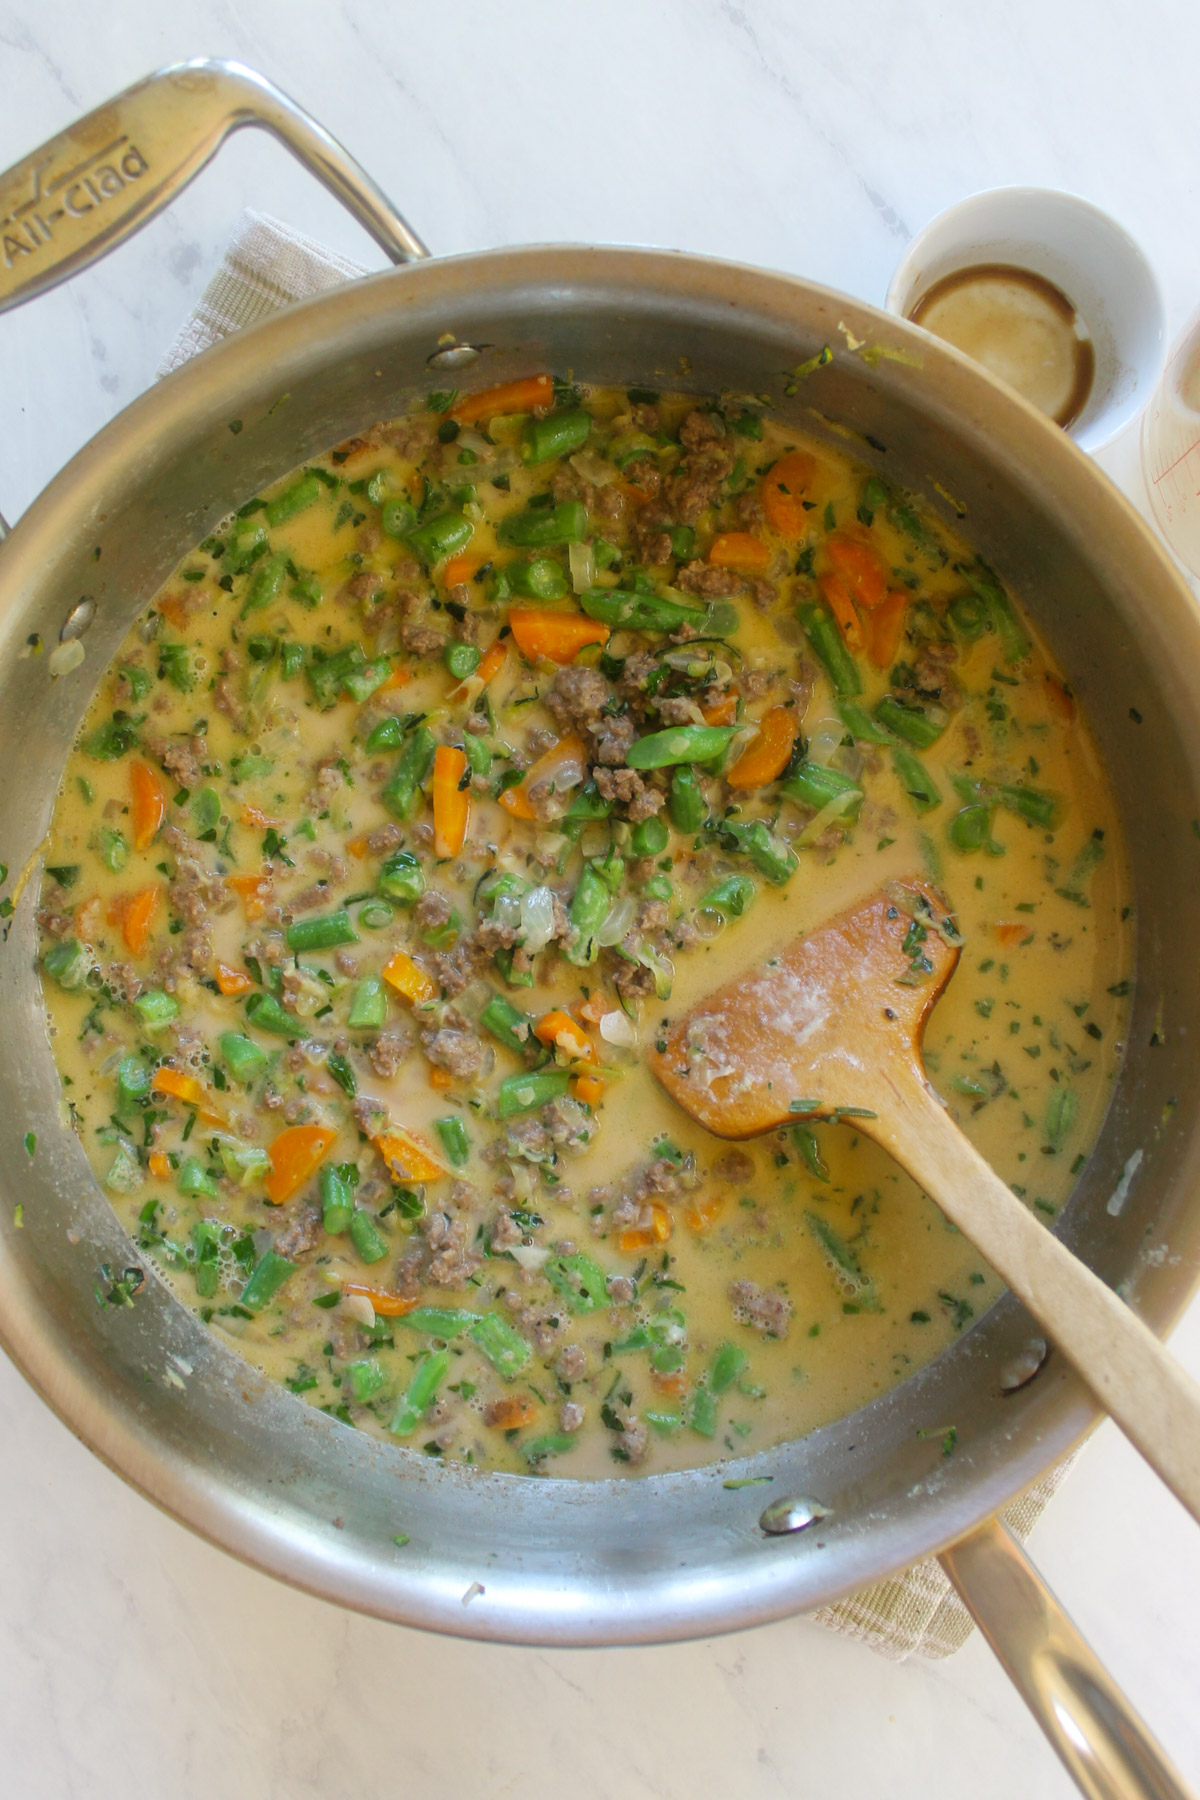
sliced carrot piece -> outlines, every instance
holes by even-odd
[[[593,1109],[601,1102],[604,1092],[604,1082],[596,1076],[589,1074],[581,1074],[573,1079],[572,1090],[574,1098]]]
[[[380,694],[400,689],[408,685],[413,679],[412,670],[405,665],[396,665],[375,692]]]
[[[758,576],[765,574],[771,559],[771,550],[762,540],[747,532],[729,532],[718,535],[713,541],[708,553],[708,562],[714,566],[729,568],[741,573]]]
[[[668,1241],[672,1232],[673,1222],[667,1208],[656,1202],[651,1205],[652,1220],[651,1225],[624,1229],[620,1234],[618,1241],[619,1249],[626,1253],[662,1244]]]
[[[363,1283],[353,1282],[342,1282],[341,1294],[362,1296],[369,1300],[375,1313],[384,1317],[401,1317],[414,1310],[420,1303],[418,1298],[407,1298]]]
[[[463,396],[450,409],[451,416],[461,422],[473,423],[486,418],[552,407],[554,398],[552,377],[543,374],[516,380]]]
[[[534,1403],[525,1396],[512,1394],[504,1396],[488,1404],[485,1414],[485,1422],[490,1428],[508,1430],[519,1428],[531,1423],[537,1418],[537,1409]]]
[[[651,1369],[651,1379],[657,1390],[667,1395],[677,1396],[683,1393],[688,1385],[686,1373],[683,1369],[668,1373],[664,1373]]]
[[[284,820],[269,815],[256,806],[249,804],[244,804],[240,811],[240,820],[243,825],[261,830],[272,829],[277,829],[283,825]]]
[[[432,792],[435,857],[446,858],[457,855],[465,841],[469,821],[470,803],[468,790],[462,785],[468,766],[464,750],[453,746],[439,745],[435,750],[432,778]]]
[[[430,1182],[441,1179],[448,1173],[416,1135],[395,1126],[391,1126],[372,1140],[391,1173],[400,1181]]]
[[[866,623],[867,646],[870,659],[879,668],[890,668],[896,657],[903,634],[910,596],[904,589],[890,591],[881,604],[868,613]]]
[[[729,725],[735,723],[737,716],[738,696],[732,692],[701,708],[702,716],[707,724],[718,726]]]
[[[995,935],[1003,945],[1010,946],[1019,942],[1024,938],[1032,936],[1032,929],[1027,922],[997,922],[994,926]]]
[[[497,639],[486,652],[473,674],[465,678],[450,691],[447,698],[452,705],[476,700],[501,669],[507,659],[507,643]]]
[[[253,985],[250,976],[222,962],[218,961],[216,965],[216,978],[219,990],[222,995],[228,997],[236,996],[248,991]]]
[[[580,740],[573,736],[562,739],[533,764],[520,784],[505,790],[500,796],[500,804],[515,817],[524,820],[534,820],[538,816],[528,800],[529,789],[533,786],[554,779],[559,770],[576,778],[572,784],[576,786],[586,765],[586,753]]]
[[[453,1086],[453,1077],[447,1070],[437,1065],[431,1065],[429,1075],[429,1085],[436,1090],[441,1091],[447,1090]]]
[[[470,582],[488,558],[484,553],[467,551],[451,557],[445,563],[440,572],[440,578],[446,588]]]
[[[838,575],[830,573],[821,577],[819,583],[823,597],[833,613],[848,647],[853,651],[860,652],[864,647],[864,640],[861,624],[853,602],[846,587]]]
[[[145,953],[162,898],[162,886],[157,884],[141,890],[115,905],[109,913],[117,912],[124,942],[132,955],[140,957]]]
[[[591,1039],[568,1013],[560,1009],[553,1009],[538,1019],[534,1026],[534,1034],[544,1045],[561,1049],[571,1060],[592,1063],[597,1061],[596,1051]]]
[[[511,608],[508,615],[513,637],[526,660],[532,663],[545,659],[563,666],[573,662],[581,649],[590,644],[607,642],[611,632],[607,626],[580,613],[530,608]]]
[[[776,705],[759,720],[759,732],[727,774],[726,779],[730,786],[741,789],[757,788],[777,779],[788,764],[799,728],[799,721],[793,709]]]
[[[188,610],[181,595],[167,595],[156,601],[156,610],[177,629],[182,631],[187,624]]]
[[[401,950],[394,953],[382,971],[383,979],[400,994],[415,1005],[437,998],[438,987],[430,975],[416,963],[407,952]]]
[[[217,1123],[225,1123],[225,1114],[214,1106],[211,1093],[197,1078],[167,1065],[162,1065],[154,1074],[151,1085],[153,1091],[179,1100],[195,1108],[202,1117]]]
[[[287,1127],[274,1139],[268,1151],[272,1169],[264,1184],[268,1200],[276,1206],[285,1202],[314,1174],[336,1141],[336,1131],[314,1123]]]
[[[93,943],[100,937],[102,929],[102,908],[99,896],[91,896],[76,907],[74,913],[75,934],[82,942]]]
[[[148,1165],[151,1173],[157,1180],[165,1180],[169,1178],[171,1171],[171,1165],[168,1155],[161,1151],[154,1151],[149,1154]]]
[[[685,1210],[684,1218],[690,1229],[700,1235],[706,1234],[712,1227],[725,1205],[725,1196],[713,1195],[701,1200],[694,1202]]]
[[[827,537],[825,547],[837,571],[858,603],[869,609],[881,603],[888,590],[888,570],[874,549],[862,539],[843,532],[833,532]]]
[[[227,885],[241,896],[247,922],[263,917],[271,894],[271,884],[265,873],[232,874],[226,877]]]
[[[130,781],[132,801],[131,822],[134,849],[139,851],[147,849],[163,824],[166,811],[166,796],[164,787],[158,775],[142,760],[134,760],[130,768]]]
[[[365,858],[368,849],[367,834],[361,833],[347,840],[345,845],[346,851],[357,859]]]
[[[802,501],[816,475],[816,461],[810,454],[801,450],[793,450],[778,460],[763,479],[760,489],[763,508],[772,527],[783,536],[794,539],[804,536],[807,529],[807,513]]]

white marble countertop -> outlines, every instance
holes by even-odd
[[[1003,8],[912,1],[662,0],[511,0],[503,7],[347,0],[122,0],[115,6],[0,0],[0,168],[156,65],[200,53],[236,56],[260,68],[312,109],[370,169],[437,253],[555,238],[664,244],[797,271],[877,302],[906,240],[942,207],[977,188],[1022,183],[1067,187],[1088,196],[1129,225],[1160,273],[1172,333],[1200,298],[1195,212],[1200,128],[1194,96],[1200,13],[1173,0],[1012,0]],[[9,1794],[112,1800],[129,1795],[265,1800],[402,1792],[413,1800],[477,1794],[641,1800],[643,1796],[971,1795],[973,1800],[1046,1799],[1074,1792],[978,1636],[952,1661],[895,1666],[802,1620],[692,1646],[609,1652],[535,1652],[438,1640],[350,1615],[283,1588],[216,1552],[149,1507],[72,1440],[8,1365],[0,1361],[0,1729]],[[244,133],[171,211],[96,271],[0,322],[0,508],[13,519],[76,448],[147,385],[246,204],[273,213],[374,267],[383,260],[346,216],[269,141]],[[1187,1776],[1200,1785],[1194,1622],[1200,1614],[1200,1534],[1111,1426],[1103,1427],[1033,1535],[1042,1570]],[[1200,1310],[1194,1307],[1173,1341],[1183,1362],[1200,1374]],[[1105,466],[1139,498],[1130,439],[1106,453]]]

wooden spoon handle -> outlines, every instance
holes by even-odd
[[[928,1088],[905,1085],[876,1123],[875,1134],[976,1247],[1023,1302],[1090,1387],[1096,1398],[1195,1518],[1200,1522],[1200,1388],[1131,1309],[1034,1217],[984,1161]]]

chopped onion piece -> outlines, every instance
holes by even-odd
[[[851,791],[835,795],[808,823],[799,834],[795,841],[801,845],[809,845],[815,842],[829,825],[837,821],[859,801],[860,795]]]
[[[808,760],[825,767],[831,764],[835,753],[847,734],[845,725],[839,718],[825,717],[818,721],[809,735]]]
[[[517,930],[522,929],[522,898],[516,894],[501,893],[494,898],[492,909],[492,915],[494,922],[502,926]]]
[[[637,1044],[637,1033],[632,1020],[619,1010],[613,1009],[602,1016],[599,1023],[600,1036],[607,1043],[626,1048],[635,1048]]]
[[[373,1306],[369,1298],[362,1294],[344,1294],[341,1302],[342,1310],[366,1328],[371,1330],[375,1323],[375,1314]]]
[[[550,942],[554,927],[554,893],[547,885],[541,885],[529,889],[519,900],[519,910],[524,948],[529,954],[536,954]]]
[[[626,895],[614,900],[596,934],[596,942],[603,947],[612,946],[622,941],[632,927],[637,911],[637,904],[632,895]]]
[[[591,543],[571,542],[568,548],[568,557],[573,589],[577,593],[584,593],[595,584],[596,575],[594,549]]]
[[[477,431],[465,426],[459,432],[455,442],[457,448],[469,450],[482,460],[489,460],[495,452],[495,445]]]
[[[541,1269],[550,1256],[550,1248],[542,1246],[518,1244],[510,1247],[510,1253],[515,1261],[525,1270],[535,1273]]]
[[[601,487],[609,485],[618,478],[619,472],[616,466],[602,458],[594,450],[586,448],[568,458],[571,465],[582,478],[595,486]]]

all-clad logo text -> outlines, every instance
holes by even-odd
[[[20,258],[34,256],[45,245],[53,241],[56,227],[64,220],[82,218],[118,196],[148,172],[148,165],[140,150],[124,135],[62,173],[47,179],[49,163],[40,164],[34,171],[30,196],[0,221],[0,254],[5,268],[12,269]]]

